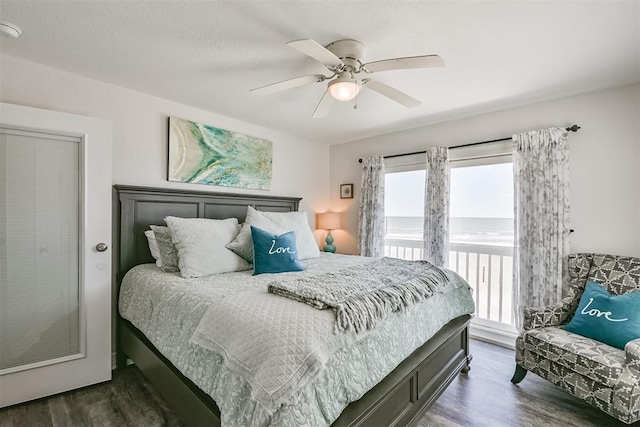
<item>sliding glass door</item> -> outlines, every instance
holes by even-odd
[[[476,311],[472,324],[472,334],[512,345],[515,338],[512,297],[512,277],[514,242],[514,227],[513,176],[509,141],[500,144],[451,150],[450,231],[450,249],[448,267],[461,275],[473,288]],[[423,259],[423,236],[425,181],[425,162],[424,153],[386,160],[385,195],[386,230],[385,237],[385,255],[410,260]]]

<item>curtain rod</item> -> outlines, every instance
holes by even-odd
[[[453,149],[474,146],[479,145],[496,142],[506,141],[512,139],[512,137],[505,137],[507,138],[502,138],[471,143],[448,147],[449,149]],[[415,152],[399,154],[384,156],[384,159],[407,156],[411,155],[420,154],[426,154],[426,151],[417,151]],[[581,127],[575,124],[565,129],[568,131],[573,132],[577,132]],[[357,161],[362,164],[362,157]]]

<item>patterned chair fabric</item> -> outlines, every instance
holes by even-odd
[[[547,307],[525,309],[524,332],[516,339],[516,359],[517,369],[512,382],[517,383],[523,379],[527,370],[542,377],[618,419],[629,424],[640,420],[640,339],[627,343],[623,351],[600,342],[565,331],[561,326],[569,322],[576,310],[587,283],[593,281],[602,285],[612,294],[619,295],[640,290],[640,258],[597,254],[571,254],[568,260],[568,285],[567,296],[557,304]]]

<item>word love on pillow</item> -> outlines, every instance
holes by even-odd
[[[589,282],[586,287],[574,316],[570,322],[564,326],[565,330],[600,341],[623,350],[627,342],[640,338],[640,292],[633,292],[617,296],[612,295],[597,282]]]
[[[299,263],[297,253],[295,232],[291,231],[280,235],[273,234],[259,228],[251,226],[251,232],[253,244],[254,275],[266,273],[276,273],[296,271],[301,271],[305,268]]]

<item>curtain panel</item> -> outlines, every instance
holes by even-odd
[[[359,215],[359,234],[358,232],[360,252],[361,256],[376,257],[384,257],[384,251],[385,219],[384,204],[384,188],[385,178],[384,161],[382,156],[371,156],[363,159],[362,166],[362,176]]]
[[[513,135],[514,146],[513,151],[515,234],[513,296],[516,326],[520,330],[522,329],[523,311],[525,307],[539,307],[551,305],[559,301],[563,297],[566,269],[566,260],[569,253],[569,194],[569,153],[566,130],[558,128],[551,128]]]
[[[448,263],[449,251],[449,209],[450,187],[450,169],[448,147],[431,147],[426,150],[426,170],[423,242],[424,259],[435,265],[446,267]]]

